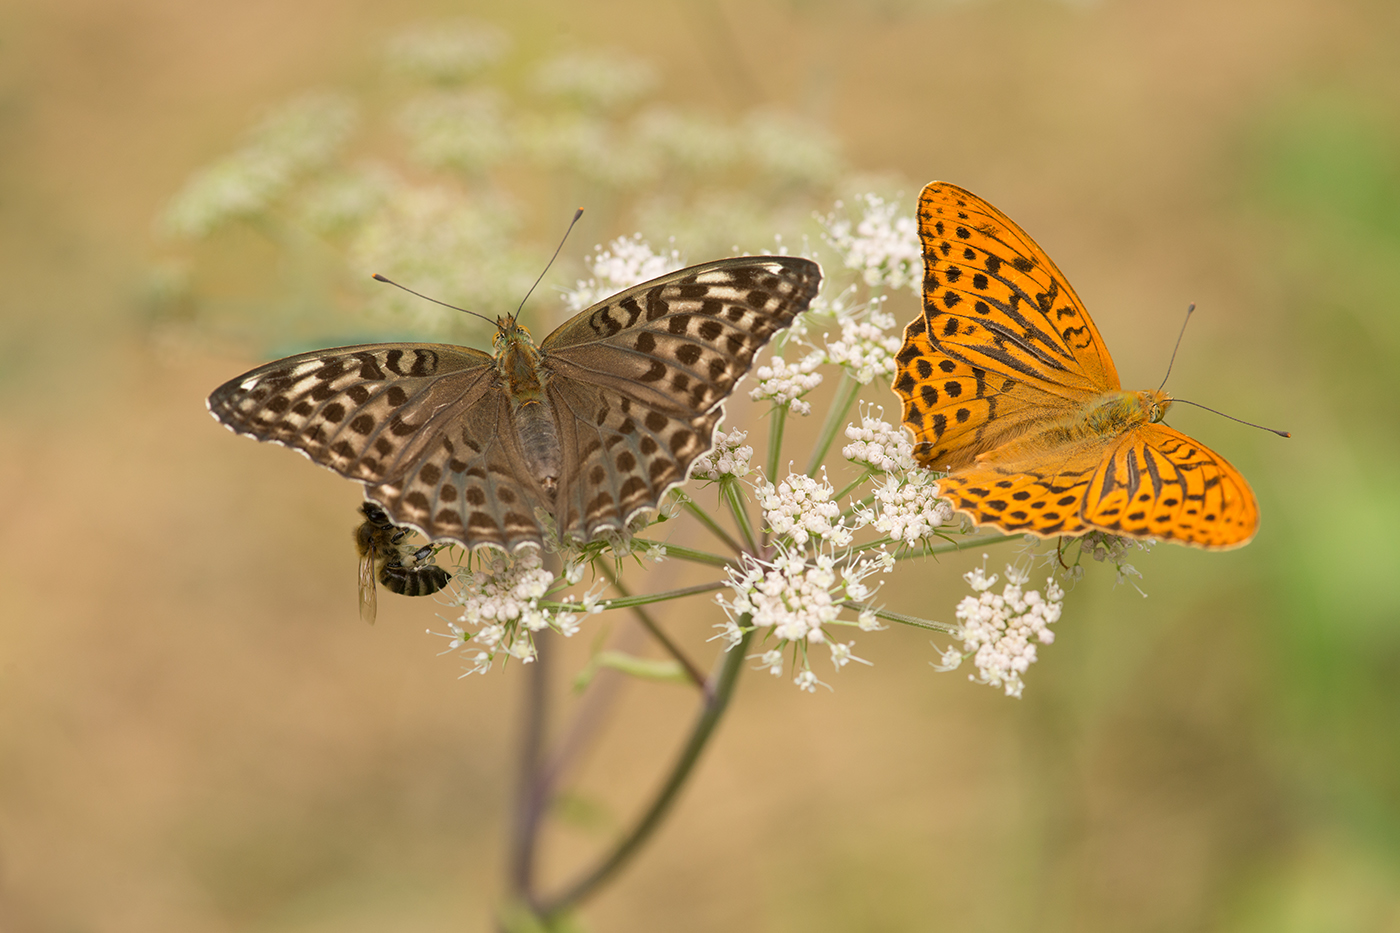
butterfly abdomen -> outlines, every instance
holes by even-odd
[[[513,399],[514,418],[522,451],[530,473],[551,498],[556,492],[562,464],[562,453],[554,413],[548,399],[542,394],[537,398]]]

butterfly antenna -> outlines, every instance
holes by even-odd
[[[1209,411],[1216,414],[1238,423],[1268,431],[1282,437],[1289,438],[1292,433],[1267,427],[1239,419],[1201,404],[1178,398],[1174,398],[1171,402],[1179,404],[1186,404]]]
[[[1170,359],[1167,372],[1158,390],[1160,392],[1164,387],[1169,376],[1182,340],[1184,336],[1184,332],[1192,314],[1196,307],[1195,303],[1191,303],[1188,307],[1185,320],[1180,331]]]
[[[576,211],[567,229],[549,262],[524,297],[512,318],[512,323],[516,320],[523,309],[525,303],[548,271],[561,251],[564,244],[574,227],[584,212],[581,206]]]
[[[392,285],[420,298],[447,308],[476,316],[488,322],[494,327],[496,322],[482,314],[452,305],[434,298],[424,295],[389,279],[375,272],[371,277],[378,281]]]

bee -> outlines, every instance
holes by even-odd
[[[365,520],[355,531],[356,544],[360,555],[359,574],[359,605],[361,618],[373,625],[377,612],[377,593],[376,580],[392,592],[408,596],[426,596],[441,590],[451,581],[451,574],[430,561],[436,550],[430,543],[408,555],[402,542],[411,533],[410,529],[394,525],[382,508],[366,500],[361,507]]]

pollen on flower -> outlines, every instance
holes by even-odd
[[[747,432],[736,429],[729,432],[717,431],[714,436],[714,445],[712,449],[695,460],[691,473],[692,478],[719,480],[725,477],[743,478],[751,472],[750,462],[753,455],[753,448],[745,443],[748,436]]]
[[[579,280],[574,289],[564,291],[564,300],[570,312],[577,312],[630,287],[682,268],[685,264],[678,250],[673,249],[666,253],[655,253],[640,233],[636,233],[631,237],[618,237],[605,248],[601,245],[595,246],[593,258],[588,262],[592,277],[587,281]]]
[[[790,410],[802,416],[811,412],[811,405],[800,398],[821,384],[823,376],[814,370],[823,361],[821,353],[812,353],[790,366],[781,356],[775,356],[754,371],[759,383],[749,394],[754,401],[770,400],[779,405],[788,405]]]
[[[1002,688],[1007,696],[1020,697],[1024,688],[1023,675],[1037,658],[1036,644],[1051,644],[1055,637],[1049,627],[1060,618],[1064,593],[1052,578],[1048,580],[1044,597],[1038,590],[1026,590],[1027,572],[1008,565],[1007,580],[1000,595],[991,591],[998,575],[988,576],[982,568],[963,575],[977,595],[964,597],[954,612],[961,625],[957,634],[963,645],[962,650],[950,648],[943,652],[938,670],[952,670],[966,657],[971,657],[977,669],[975,681]]]

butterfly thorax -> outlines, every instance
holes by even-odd
[[[561,449],[554,414],[545,390],[548,371],[541,366],[542,354],[525,328],[511,321],[502,321],[493,342],[498,376],[508,395],[521,449],[533,477],[545,493],[551,498],[556,490],[562,466]]]
[[[1141,390],[1135,391],[1111,390],[1090,401],[1074,415],[1057,425],[1064,432],[1063,439],[1069,441],[1116,437],[1139,425],[1161,421],[1171,404],[1171,398],[1165,393],[1158,390]]]

